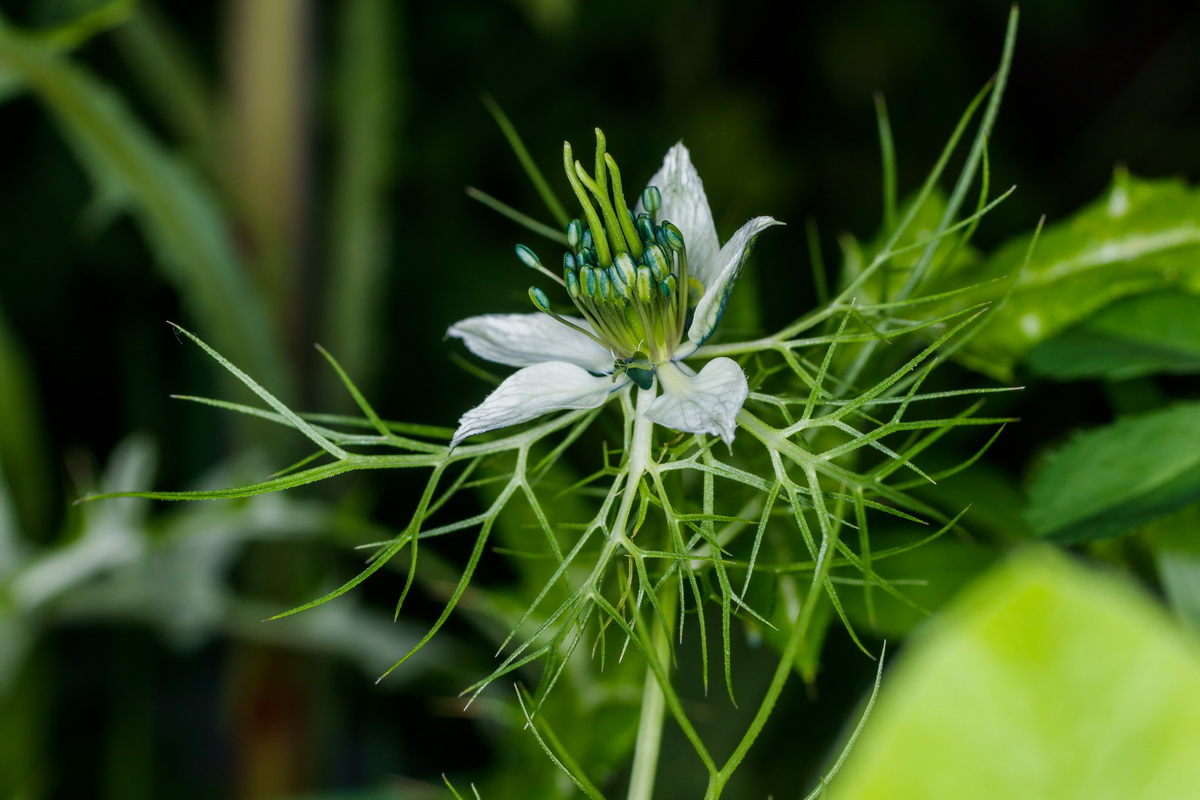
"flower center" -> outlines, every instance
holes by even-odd
[[[642,388],[650,387],[656,366],[670,360],[685,334],[690,295],[699,298],[704,288],[688,272],[685,242],[678,228],[666,220],[658,221],[662,193],[651,185],[641,195],[644,211],[635,216],[624,200],[620,171],[614,159],[606,152],[603,132],[596,130],[595,174],[590,176],[579,161],[574,160],[570,143],[564,143],[564,170],[583,211],[583,220],[573,219],[565,230],[569,249],[564,255],[562,284],[582,317],[591,325],[591,333],[554,313],[545,292],[533,286],[529,291],[536,308],[597,341],[615,356],[614,375],[625,373]],[[531,249],[519,244],[516,254],[526,265],[559,279],[543,267]]]

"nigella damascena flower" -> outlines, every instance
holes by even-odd
[[[752,218],[721,247],[701,181],[683,144],[673,146],[632,212],[625,203],[618,164],[605,150],[603,134],[597,129],[597,173],[592,177],[572,155],[570,143],[564,143],[564,169],[583,210],[583,220],[573,219],[566,229],[568,245],[561,278],[547,270],[529,247],[517,246],[520,260],[561,284],[580,316],[559,315],[542,289],[530,288],[530,297],[539,314],[487,314],[459,321],[447,331],[483,359],[522,368],[504,381],[479,405],[462,416],[451,446],[472,435],[524,422],[557,410],[595,408],[633,383],[643,391],[660,392],[644,412],[649,420],[675,430],[718,435],[729,445],[734,437],[735,419],[748,393],[747,379],[736,361],[723,357],[711,359],[697,372],[684,363],[713,333],[758,233],[779,222],[768,216]]]

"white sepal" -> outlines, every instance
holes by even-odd
[[[717,326],[723,313],[730,293],[746,262],[755,239],[767,227],[784,224],[765,215],[751,220],[741,227],[721,249],[716,259],[717,268],[711,280],[704,280],[705,292],[695,309],[691,326],[688,331],[688,339],[697,346],[703,344]],[[689,268],[691,264],[690,254],[691,247],[688,243]]]
[[[748,384],[745,375],[736,362],[728,358],[716,358],[705,365],[698,374],[692,374],[690,369],[678,362],[670,362],[660,366],[656,374],[663,388],[663,394],[656,398],[644,415],[654,422],[679,431],[718,435],[729,446],[735,436],[736,418],[748,394]]]
[[[480,404],[463,415],[451,442],[451,448],[473,435],[525,422],[548,413],[561,410],[594,408],[603,404],[611,393],[628,384],[627,380],[614,382],[609,376],[594,376],[580,366],[559,361],[547,361],[523,368],[506,379]]]
[[[612,372],[614,358],[610,352],[593,340],[543,313],[523,314],[491,314],[472,317],[457,322],[446,332],[449,336],[460,338],[472,353],[487,360],[511,366],[524,367],[548,361],[560,361],[570,363],[595,373]],[[591,326],[584,320],[571,317],[563,318],[589,331]]]

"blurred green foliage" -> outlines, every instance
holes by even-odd
[[[927,171],[965,105],[994,69],[1008,3],[861,0],[830,4],[538,0],[413,4],[374,0],[161,4],[91,0],[23,0],[0,10],[0,112],[5,148],[0,187],[0,700],[0,797],[442,797],[444,771],[461,791],[474,779],[488,798],[572,795],[508,704],[485,696],[464,714],[456,693],[491,669],[498,609],[512,585],[541,585],[544,564],[515,573],[492,558],[444,638],[377,687],[368,681],[407,649],[413,629],[386,619],[404,576],[385,572],[357,597],[268,626],[256,620],[329,590],[362,566],[354,546],[391,536],[420,489],[396,474],[355,476],[293,495],[183,508],[147,504],[69,505],[88,490],[223,485],[260,478],[302,454],[264,427],[167,399],[172,391],[238,397],[200,353],[177,346],[167,318],[197,330],[294,407],[337,412],[349,405],[310,343],[326,344],[387,416],[447,426],[480,397],[479,381],[454,365],[442,336],[450,322],[480,312],[526,310],[525,278],[510,246],[525,233],[464,195],[468,183],[535,216],[546,216],[479,97],[495,96],[548,173],[563,139],[582,140],[598,125],[618,144],[631,184],[652,173],[665,148],[682,137],[700,167],[723,234],[757,211],[794,223],[789,236],[763,240],[736,296],[743,325],[772,329],[814,303],[802,222],[814,219],[824,260],[835,269],[875,243],[884,212],[871,92],[886,94],[903,196]],[[1032,531],[1080,543],[1079,555],[1115,563],[1160,593],[1181,619],[1197,624],[1197,562],[1194,469],[1195,315],[1196,184],[1200,164],[1200,12],[1153,0],[1138,6],[1059,0],[1025,8],[1013,75],[989,153],[993,185],[1021,187],[989,217],[947,282],[1014,274],[1040,213],[1051,221],[1003,311],[962,353],[964,365],[1027,381],[1027,391],[989,404],[1017,417],[982,463],[927,492],[927,501],[963,518],[972,540],[947,539],[896,560],[888,577],[931,584],[913,592],[919,611],[886,598],[847,608],[866,636],[900,637]],[[1170,653],[1173,680],[1194,682],[1194,656],[1142,597],[1053,560],[1012,562],[971,590],[974,605],[913,646],[913,660],[986,638],[970,614],[1049,580],[1060,627],[1045,637],[1043,654],[1075,647],[1121,676],[1141,674],[1087,614],[1096,607],[1125,624],[1133,650]],[[737,796],[801,794],[815,783],[874,671],[862,654],[835,635],[798,659],[810,693],[793,686],[735,785]],[[639,683],[612,664],[602,677],[578,671],[545,722],[611,785],[619,785]],[[465,546],[448,538],[423,551],[420,596],[404,613],[433,618]],[[771,667],[770,637],[747,625],[736,652],[738,691],[755,692]],[[698,796],[681,737],[668,733],[659,784],[664,798]],[[1145,475],[1128,453],[1180,467],[1112,514],[1111,487]],[[942,728],[950,743],[1055,731],[1033,717],[1014,727]],[[696,686],[690,696],[715,737],[739,712]],[[924,467],[952,464],[984,443],[964,436],[928,453]],[[911,712],[937,721],[969,702],[943,692]],[[881,737],[903,734],[901,712],[880,704]],[[1140,758],[1139,743],[1118,739],[1113,760]],[[522,525],[501,529],[503,547],[520,550]],[[918,696],[899,673],[889,695]],[[1074,686],[1079,703],[1104,682]]]

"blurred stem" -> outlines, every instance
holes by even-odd
[[[187,46],[155,7],[143,3],[138,5],[125,23],[114,30],[114,37],[133,77],[141,83],[151,102],[151,107],[159,114],[193,157],[200,162],[208,174],[220,178],[218,167],[219,159],[212,92],[191,57]]]
[[[654,670],[648,666],[646,671],[641,712],[635,748],[628,800],[648,800],[652,798],[662,737],[665,714],[665,697]],[[654,657],[663,665],[664,673],[670,661],[670,637],[673,631],[657,624],[654,628]],[[675,615],[676,593],[669,590],[662,602],[662,611],[668,622],[673,621]]]
[[[248,238],[249,255],[270,306],[270,313],[290,359],[297,368],[308,360],[307,343],[311,340],[305,307],[309,289],[308,262],[306,258],[309,203],[309,59],[311,0],[230,0],[228,26],[229,77],[232,107],[226,148],[228,168],[234,179]]]
[[[330,263],[321,294],[329,300],[324,310],[322,340],[359,385],[370,381],[372,364],[379,362],[374,347],[378,334],[383,295],[382,288],[389,247],[389,226],[385,211],[385,196],[392,181],[403,86],[397,62],[396,32],[397,5],[388,0],[353,0],[339,6],[339,41],[335,64],[334,119],[337,129],[335,164],[329,215]],[[323,405],[347,401],[344,392],[336,386],[336,401],[330,398]]]

